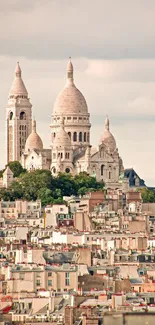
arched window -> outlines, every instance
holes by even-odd
[[[54,131],[53,136],[55,139],[56,134]]]
[[[65,153],[65,157],[67,160],[68,156],[67,153]]]
[[[69,152],[68,154],[68,160],[69,158]]]
[[[21,128],[21,124],[19,127],[19,130],[21,130],[22,126]]]
[[[82,132],[79,132],[79,142],[82,142]]]
[[[10,112],[10,114],[9,119],[12,120],[13,118],[13,112]]]
[[[54,166],[52,169],[52,173],[55,174],[56,172],[56,168]]]
[[[89,142],[89,133],[87,133],[87,142]]]
[[[76,142],[77,140],[77,132],[74,132],[73,135],[73,141]]]
[[[68,132],[69,137],[71,138],[71,132]]]
[[[103,176],[104,172],[104,165],[101,165],[101,176]]]
[[[109,171],[109,179],[111,179],[111,171]]]
[[[26,113],[22,111],[20,114],[20,120],[26,120]]]
[[[62,152],[60,156],[61,156],[62,159],[63,157],[63,153]]]
[[[84,142],[86,142],[86,132],[84,132]]]

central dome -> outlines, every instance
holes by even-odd
[[[70,60],[67,67],[67,83],[65,87],[58,96],[54,104],[53,114],[61,115],[72,114],[88,114],[88,109],[86,101],[83,95],[82,94],[76,87],[73,80],[73,66]]]

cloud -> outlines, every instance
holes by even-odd
[[[23,74],[23,78],[33,105],[33,114],[36,118],[38,132],[43,139],[45,147],[50,147],[50,126],[53,104],[57,95],[64,86],[66,77],[66,63],[68,56],[72,56],[75,69],[75,82],[86,98],[91,116],[92,127],[91,132],[91,140],[93,145],[97,144],[104,127],[104,120],[107,113],[110,117],[111,129],[117,141],[119,150],[124,162],[125,167],[135,167],[140,176],[153,185],[155,184],[154,169],[154,161],[155,157],[154,146],[155,112],[155,18],[155,0],[133,0],[98,0],[94,1],[86,0],[73,1],[69,0],[29,0],[25,1],[15,0],[6,0],[1,4],[0,19],[0,43],[1,47],[0,64],[0,126],[1,148],[2,154],[5,149],[5,110],[8,94],[13,78],[16,62],[20,61]],[[1,169],[6,162],[4,154],[0,160]]]
[[[117,0],[95,0],[97,1],[83,0],[76,1],[68,0],[55,0],[51,1],[47,0],[33,1],[5,0],[1,7],[0,18],[0,32],[1,54],[8,55],[17,55],[32,58],[60,59],[65,58],[71,55],[75,57],[83,56],[89,58],[107,59],[134,58],[153,58],[155,54],[155,22],[154,18],[155,12],[155,4],[154,0],[144,1],[146,0],[130,0],[125,1]]]

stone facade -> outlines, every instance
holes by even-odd
[[[7,148],[8,156],[7,161],[20,160],[23,166],[29,170],[40,169],[50,169],[54,177],[60,172],[70,173],[74,175],[84,171],[94,177],[99,181],[103,181],[108,188],[121,188],[125,181],[120,179],[124,171],[122,160],[119,155],[114,136],[110,133],[109,121],[108,117],[106,117],[103,135],[96,148],[92,148],[90,141],[90,117],[87,104],[85,98],[75,85],[73,75],[73,66],[70,60],[67,67],[67,81],[65,86],[56,99],[53,110],[51,125],[51,149],[44,149],[42,141],[36,130],[36,122],[31,120],[31,105],[28,98],[28,94],[21,77],[21,70],[18,63],[15,73],[15,78],[9,95],[9,99],[7,109],[7,137],[8,143]]]
[[[107,187],[114,188],[118,188],[122,186],[120,182],[120,176],[124,170],[122,160],[119,155],[115,139],[111,133],[110,130],[108,117],[106,117],[104,132],[102,137],[99,142],[98,147],[94,149],[90,144],[90,129],[91,125],[89,120],[89,116],[87,104],[82,94],[76,87],[74,83],[73,72],[73,66],[70,60],[67,67],[67,81],[65,87],[56,99],[53,110],[51,126],[52,155],[51,160],[51,170],[53,175],[63,172],[71,173],[74,175],[84,171],[95,177],[99,181],[105,182]]]
[[[32,106],[28,97],[28,93],[23,82],[21,74],[21,70],[18,62],[15,72],[15,77],[11,89],[9,93],[8,102],[6,110],[7,134],[7,163],[13,161],[20,160],[23,151],[24,151],[26,140],[31,132],[32,119],[31,116],[32,112],[31,111]]]

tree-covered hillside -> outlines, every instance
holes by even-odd
[[[16,164],[12,163],[9,165],[13,172],[16,178],[8,189],[0,189],[0,199],[3,199],[5,201],[9,200],[13,201],[17,199],[32,200],[41,199],[43,205],[54,203],[59,203],[63,202],[63,196],[82,195],[89,191],[95,191],[99,189],[103,189],[104,185],[105,184],[97,182],[95,178],[90,176],[84,172],[77,175],[73,177],[72,175],[68,174],[59,174],[58,177],[53,177],[50,171],[46,170],[37,170],[29,173],[19,167],[20,164],[16,162]]]

